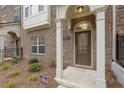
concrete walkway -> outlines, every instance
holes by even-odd
[[[63,88],[68,87],[72,87],[87,88],[92,88],[96,87],[96,71],[82,68],[68,66],[63,72],[63,78],[61,80],[57,80],[60,85],[60,86],[57,87],[61,88],[59,87]]]

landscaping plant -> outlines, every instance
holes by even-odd
[[[9,80],[7,81],[3,84],[4,89],[5,88],[14,88],[16,86],[15,82],[11,81],[13,80]]]
[[[34,58],[30,59],[28,63],[30,64],[37,63],[38,63],[38,59],[37,58]]]
[[[14,57],[12,61],[13,65],[14,64],[20,63],[18,62],[22,59],[19,57]]]
[[[2,64],[0,68],[0,71],[3,71],[8,69],[9,67],[9,65],[7,64]]]
[[[37,79],[37,75],[33,74],[31,74],[28,76],[28,80],[31,81],[36,81]]]
[[[41,65],[37,63],[34,63],[30,65],[29,70],[31,72],[36,72],[41,70],[42,66]]]
[[[20,72],[16,70],[13,70],[13,71],[9,73],[8,77],[14,77],[20,74]]]
[[[13,59],[12,62],[14,64],[16,64],[20,62],[16,59]]]

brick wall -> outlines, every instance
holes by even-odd
[[[23,50],[24,58],[30,59],[31,58],[37,57],[39,60],[43,62],[48,60],[48,57],[54,56],[55,59],[56,51],[56,8],[55,6],[51,6],[51,26],[47,28],[35,30],[33,31],[22,31],[22,41],[21,39]],[[46,51],[45,55],[33,55],[31,51],[32,51],[31,46],[31,37],[35,36],[37,37],[42,35],[45,35],[46,39],[45,40],[46,44],[45,44],[46,46],[45,51]]]
[[[0,9],[0,23],[6,23],[6,22],[16,22],[16,21],[20,21],[20,6],[19,5],[7,5],[6,7],[3,8],[3,9]],[[19,17],[17,18],[17,16]],[[19,18],[19,19],[18,19]]]
[[[74,28],[77,23],[81,21],[88,21],[92,24],[92,28],[93,28],[91,32],[91,34],[92,40],[91,38],[92,42],[91,40],[92,44],[92,48],[91,46],[92,50],[92,57],[91,55],[92,59],[91,57],[93,64],[93,69],[97,68],[96,67],[96,37],[95,22],[95,16],[93,15],[90,15],[90,16],[74,19],[72,21],[72,29],[70,30],[68,30],[68,26],[67,23],[68,25],[67,21],[64,21],[63,25],[64,23],[63,36],[63,51],[64,49],[63,56],[65,64],[66,63],[70,63],[68,64],[74,65],[74,60],[75,62],[74,58],[75,54],[74,53],[74,40],[75,42],[74,37]]]
[[[117,23],[116,21],[117,25],[117,33],[120,34],[124,34],[124,5],[120,5],[116,6],[116,14],[117,14],[116,19]]]
[[[106,47],[105,51],[106,57],[105,55],[106,59],[106,66],[111,66],[112,58],[112,6],[107,6],[107,8],[105,12],[105,47],[106,45],[105,49]]]

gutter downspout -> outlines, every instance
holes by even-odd
[[[117,6],[113,5],[113,10],[112,8],[113,12],[113,17],[112,15],[113,19],[112,17],[113,21],[112,27],[113,29],[112,34],[113,34],[112,47],[112,61],[115,62],[116,62],[116,7]]]

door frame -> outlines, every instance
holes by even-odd
[[[74,66],[76,66],[86,68],[93,69],[93,44],[92,33],[92,29],[87,29],[89,30],[76,31],[74,29],[73,33],[74,31]],[[84,32],[86,31],[90,31],[91,33],[91,37],[90,35],[91,39],[91,66],[81,65],[76,64],[76,60],[75,47],[75,42],[76,44],[75,39],[75,33]]]

